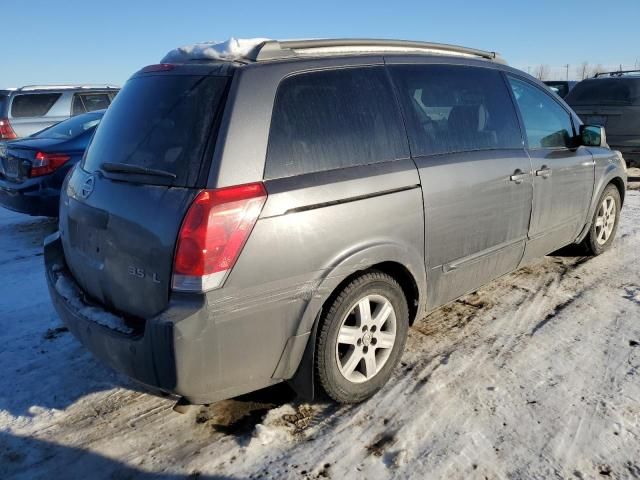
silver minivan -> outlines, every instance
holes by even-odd
[[[626,170],[620,153],[608,149],[603,128],[585,126],[564,102],[531,76],[507,66],[496,53],[438,44],[382,40],[262,41],[235,58],[206,55],[145,67],[131,77],[104,116],[82,162],[68,176],[61,195],[59,231],[45,240],[47,282],[56,310],[74,335],[102,361],[148,386],[183,397],[183,402],[211,403],[287,380],[304,397],[322,391],[338,402],[361,402],[381,389],[400,360],[410,324],[443,305],[535,259],[570,244],[580,244],[591,256],[604,252],[613,242],[625,193]]]

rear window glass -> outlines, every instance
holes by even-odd
[[[72,139],[90,130],[93,130],[99,123],[102,117],[103,113],[91,113],[74,117],[56,124],[53,126],[32,135],[32,137],[40,138],[63,139]]]
[[[87,112],[91,112],[108,108],[110,101],[108,93],[97,93],[95,94],[85,94],[81,95],[82,100]]]
[[[46,115],[60,97],[62,93],[45,93],[41,94],[29,94],[17,95],[13,100],[11,108],[11,116],[16,118],[23,117],[37,117]]]
[[[7,96],[3,95],[0,95],[0,117],[2,117],[5,113],[5,108],[7,101]]]
[[[400,113],[397,107],[387,76],[382,68],[366,67],[297,74],[282,81],[277,92],[272,119],[267,160],[265,168],[265,178],[276,178],[387,161],[408,156],[405,137],[402,132]]]
[[[86,113],[86,110],[82,101],[82,98],[78,95],[74,95],[74,96],[72,104],[72,115],[76,115],[84,113]]]
[[[578,83],[569,93],[565,99],[567,103],[573,106],[582,105],[640,105],[640,78],[608,78],[603,79],[588,80]]]
[[[196,75],[142,75],[130,79],[120,92],[106,113],[87,151],[83,167],[88,171],[97,171],[103,163],[119,163],[168,172],[176,176],[173,186],[194,186],[199,176],[206,147],[212,133],[212,127],[222,100],[228,78]]]
[[[407,125],[413,155],[421,156],[480,150],[522,148],[522,138],[515,109],[500,72],[484,68],[444,65],[410,65],[392,67],[391,72],[398,86],[400,100],[406,113]]]

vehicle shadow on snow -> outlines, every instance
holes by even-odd
[[[55,443],[29,437],[21,437],[4,432],[0,432],[0,478],[54,478],[77,479],[94,478],[117,479],[156,479],[167,480],[192,478],[197,479],[226,480],[234,477],[215,475],[204,475],[197,471],[193,471],[188,474],[165,474],[154,472],[148,472],[101,455],[81,448],[59,445]]]
[[[96,361],[87,350],[72,337],[65,327],[55,327],[47,330],[42,336],[31,341],[31,348],[25,348],[27,357],[21,355],[21,362],[9,365],[0,381],[0,391],[11,392],[0,396],[0,411],[4,410],[15,417],[33,417],[39,415],[43,409],[50,410],[64,411],[83,398],[93,394],[104,392],[101,396],[95,397],[94,404],[96,411],[111,408],[108,392],[116,392],[122,389],[132,394],[139,393],[150,394],[160,398],[159,394],[126,378]],[[9,351],[5,357],[9,358],[13,355]],[[1,363],[4,356],[0,355]]]
[[[0,222],[0,266],[12,261],[35,256],[41,256],[43,253],[43,246],[44,238],[55,231],[57,228],[58,220],[54,218],[38,217],[30,217],[12,213],[2,212],[3,216],[9,215],[10,223]],[[14,220],[12,215],[18,217]]]

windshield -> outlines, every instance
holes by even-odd
[[[586,105],[640,105],[640,78],[607,78],[601,79],[588,80],[578,83],[565,99],[571,106]]]
[[[91,172],[97,171],[104,164],[123,164],[166,172],[176,176],[171,185],[193,187],[199,176],[203,158],[217,112],[227,84],[227,77],[192,75],[166,75],[144,75],[131,78],[112,103],[95,135],[86,155],[83,168]]]
[[[94,129],[100,122],[104,113],[105,112],[95,112],[87,114],[80,115],[61,122],[32,135],[32,138],[67,139],[72,139],[90,130]]]
[[[0,118],[2,117],[5,112],[6,101],[7,101],[8,96],[0,93]]]

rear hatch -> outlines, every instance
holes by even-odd
[[[190,65],[162,66],[147,67],[132,77],[123,88],[107,111],[90,144],[80,168],[74,169],[62,198],[60,229],[67,263],[76,280],[91,299],[116,312],[145,319],[162,311],[168,303],[175,242],[184,216],[194,198],[205,185],[220,118],[230,78],[230,69],[222,65]]]
[[[617,77],[613,78],[591,79],[579,83],[568,95],[565,100],[574,110],[585,124],[600,125],[605,127],[609,141],[618,136],[631,136],[640,137],[640,77]]]

